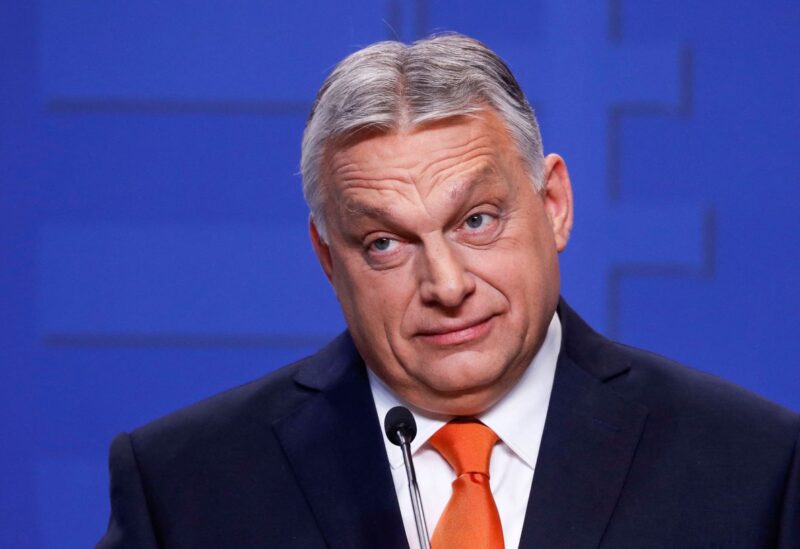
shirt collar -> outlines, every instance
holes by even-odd
[[[551,320],[544,341],[530,364],[516,384],[498,403],[478,416],[481,421],[492,429],[499,437],[520,459],[533,469],[537,458],[541,436],[531,436],[531,428],[543,427],[552,388],[557,360],[561,344],[562,331],[557,312]],[[401,405],[407,407],[413,413],[417,426],[417,434],[411,445],[412,454],[418,452],[433,434],[450,420],[452,416],[431,414],[414,407],[403,401],[368,368],[369,382],[380,422],[391,408]],[[394,469],[403,465],[402,451],[383,436],[390,465]],[[537,427],[532,427],[532,422],[523,418],[533,418]]]

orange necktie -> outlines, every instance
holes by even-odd
[[[493,447],[498,440],[497,435],[488,427],[476,420],[460,420],[456,419],[444,426],[432,436],[429,442],[445,459],[456,472],[457,477],[452,484],[452,495],[436,526],[431,542],[432,549],[504,549],[502,528],[497,508],[491,492],[489,481],[489,463]]]

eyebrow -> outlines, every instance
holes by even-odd
[[[365,216],[380,219],[390,216],[390,209],[383,207],[376,207],[365,203],[355,199],[351,200],[348,200],[344,209],[347,214],[354,217],[359,216]]]
[[[486,165],[472,173],[463,181],[455,183],[449,194],[451,200],[456,201],[469,193],[478,186],[493,183],[497,180],[495,177],[497,173],[494,167],[490,165]]]

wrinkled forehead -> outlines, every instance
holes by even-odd
[[[334,192],[362,179],[385,178],[389,179],[445,177],[452,174],[462,179],[466,176],[464,172],[478,172],[485,177],[491,170],[500,171],[500,166],[516,164],[524,169],[526,164],[505,124],[497,114],[490,110],[468,115],[459,115],[414,126],[388,129],[378,128],[367,128],[333,140],[326,145],[323,160],[323,181],[329,192]]]
[[[509,178],[504,177],[492,163],[479,163],[450,177],[443,177],[439,184],[423,190],[412,180],[399,180],[383,185],[379,182],[372,182],[365,184],[342,184],[337,187],[334,198],[337,209],[351,217],[364,216],[374,218],[386,217],[392,212],[392,203],[403,199],[426,203],[439,202],[445,204],[459,204],[480,193],[489,192],[507,194],[511,187]]]

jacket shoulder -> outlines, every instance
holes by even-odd
[[[627,400],[636,401],[649,408],[651,419],[661,419],[674,425],[686,425],[707,430],[709,434],[739,433],[757,437],[795,441],[800,429],[800,415],[735,384],[708,373],[679,363],[658,354],[613,341],[597,333],[563,302],[560,310],[565,337],[562,350],[579,366]]]
[[[313,357],[306,357],[247,383],[230,389],[175,411],[131,431],[131,438],[139,456],[158,455],[164,458],[212,444],[216,445],[244,427],[268,429],[273,421],[289,413],[310,396],[310,392],[295,382],[293,378]]]
[[[204,440],[211,434],[221,435],[229,432],[237,426],[250,425],[269,426],[275,421],[289,414],[318,392],[319,388],[334,379],[357,358],[348,333],[345,332],[314,354],[298,360],[252,381],[230,389],[178,410],[135,429],[131,434],[136,444],[153,439],[160,441],[179,439]]]
[[[679,363],[654,353],[617,343],[610,343],[618,356],[630,365],[630,370],[616,382],[612,381],[612,386],[631,397],[644,401],[654,411],[672,415],[673,417],[700,418],[736,429],[744,428],[755,431],[792,433],[796,436],[800,427],[800,415],[749,390],[714,375]]]

